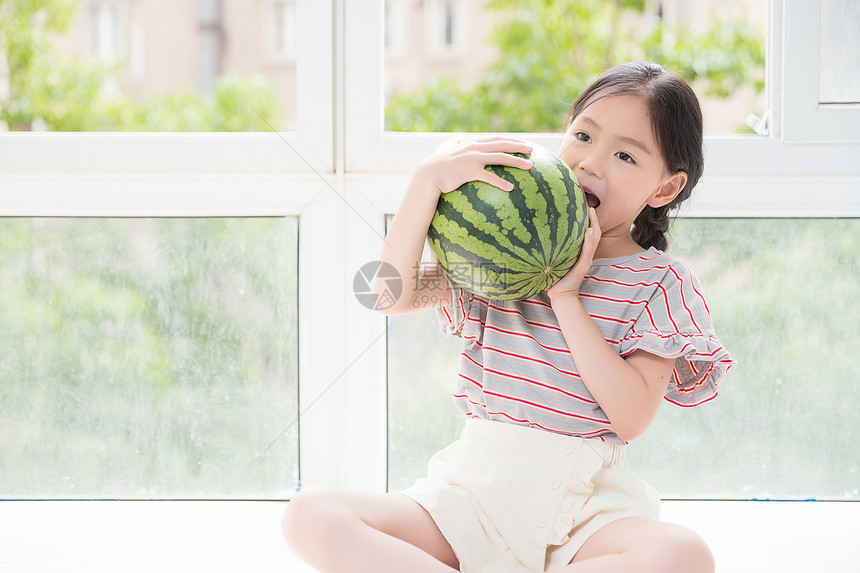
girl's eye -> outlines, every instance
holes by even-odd
[[[587,133],[583,132],[578,132],[573,136],[578,140],[587,143],[591,141],[590,137]]]
[[[628,163],[635,164],[635,161],[632,156],[631,156],[627,153],[622,151],[617,153],[616,156],[623,161]]]

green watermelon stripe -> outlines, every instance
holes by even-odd
[[[526,274],[517,280],[510,280],[511,273],[506,272],[502,269],[503,272],[486,272],[487,280],[474,280],[474,284],[478,286],[485,286],[492,287],[498,285],[498,280],[505,279],[506,288],[518,288],[530,285],[536,282],[540,282],[545,275],[542,273],[534,273]],[[463,273],[459,273],[459,276],[463,276]]]
[[[576,188],[570,175],[570,170],[557,159],[552,164],[553,169],[545,174],[537,173],[549,191],[549,203],[553,212],[548,216],[555,217],[556,224],[553,228],[553,238],[549,241],[550,249],[548,257],[548,266],[555,267],[557,263],[557,259],[570,250],[572,244],[575,240],[576,217],[570,217],[571,205],[575,213],[578,211],[579,193],[574,193],[572,197],[566,190]],[[555,188],[564,191],[553,192],[553,182],[557,182]],[[573,199],[574,204],[570,205]]]
[[[511,244],[510,239],[498,233],[493,233],[492,225],[484,224],[480,226],[476,222],[468,220],[464,208],[458,208],[457,203],[466,202],[472,212],[478,212],[484,206],[476,200],[472,203],[472,196],[476,195],[472,189],[466,189],[460,196],[440,203],[437,212],[437,216],[446,218],[448,222],[456,224],[465,235],[470,246],[470,250],[477,256],[490,260],[502,254],[506,254],[519,260],[529,267],[535,263],[532,253],[523,249],[516,249],[516,246]],[[486,206],[492,209],[492,205]]]
[[[542,267],[548,266],[550,260],[547,256],[547,246],[553,242],[554,221],[551,212],[551,203],[552,191],[539,170],[535,169],[528,174],[536,190],[534,194],[523,193],[525,203],[537,217],[541,224],[535,224],[536,232],[535,243],[533,247],[541,260]]]
[[[489,223],[497,229],[504,228],[504,221],[499,215],[496,207],[483,198],[488,192],[495,193],[495,190],[487,190],[484,185],[473,185],[468,185],[465,190],[464,195],[472,209],[483,214]],[[521,250],[520,258],[526,261],[531,254],[529,251],[530,245],[530,241],[523,241],[513,230],[509,229],[505,233],[498,238],[499,243],[507,243],[512,251],[515,249]]]
[[[501,191],[482,182],[474,183],[478,196],[492,206],[501,221],[506,233],[515,237],[518,241],[527,245],[526,250],[530,253],[529,257],[533,257],[532,248],[535,238],[534,229],[527,228],[527,221],[513,203],[511,199],[523,191],[524,182],[518,179],[511,173],[512,169],[507,169],[496,166],[489,166],[488,169],[514,185],[514,190],[510,192]],[[521,173],[526,173],[521,170],[515,170]]]
[[[567,166],[558,165],[558,169],[565,188],[574,189],[573,196],[557,194],[557,199],[569,205],[573,200],[573,209],[568,206],[565,211],[567,220],[565,231],[565,236],[555,243],[559,245],[563,243],[564,247],[559,247],[563,253],[572,248],[576,248],[576,259],[581,249],[581,242],[588,224],[588,213],[584,194],[578,182],[573,178],[570,170],[562,168]]]
[[[538,170],[534,170],[532,175],[537,182],[545,205],[545,219],[548,223],[548,236],[543,244],[551,246],[544,262],[544,267],[554,267],[559,245],[558,244],[558,230],[559,224],[566,214],[564,209],[559,209],[556,203],[558,198],[556,193],[554,193],[552,185],[546,176]],[[555,161],[552,166],[556,172],[559,167]]]
[[[436,246],[440,250],[445,253],[444,267],[451,269],[458,265],[484,268],[497,267],[496,263],[491,259],[478,256],[477,255],[451,239],[440,235],[433,229],[430,233],[430,239]]]
[[[452,279],[455,283],[471,285],[471,290],[488,297],[495,293],[504,294],[506,290],[514,289],[518,292],[528,291],[535,295],[546,288],[535,288],[535,283],[546,283],[545,274],[541,272],[535,273],[533,265],[530,270],[520,271],[513,271],[509,268],[497,264],[493,261],[484,260],[478,261],[468,258],[473,254],[454,243],[450,243],[437,236],[432,236],[431,241],[436,247],[441,249],[444,256],[438,260],[443,269]],[[502,278],[506,287],[498,288],[499,282]],[[478,275],[484,275],[485,279],[481,280]]]
[[[540,248],[540,234],[534,225],[528,224],[529,230],[533,238],[529,243],[528,250],[537,265],[542,267],[545,266],[545,260]],[[513,197],[512,202],[521,217],[531,218],[536,215],[536,211],[530,208],[521,197]]]
[[[543,281],[540,277],[527,276],[517,281],[509,281],[510,273],[495,273],[491,271],[486,272],[483,281],[470,272],[456,272],[460,269],[465,269],[455,265],[452,269],[443,269],[455,283],[469,285],[464,288],[477,294],[491,298],[495,295],[506,294],[510,289],[514,289],[522,295],[528,292],[535,294],[545,289],[534,283]],[[504,279],[504,287],[499,284]]]
[[[545,239],[534,224],[534,219],[540,213],[536,205],[530,205],[527,199],[529,187],[534,188],[536,192],[531,197],[542,197],[544,193],[538,185],[531,171],[522,173],[529,175],[519,177],[512,175],[506,178],[512,182],[517,188],[510,192],[510,202],[519,214],[517,218],[528,231],[530,238],[528,249],[535,261],[542,267],[546,267],[546,261],[542,253],[543,249],[541,239]]]
[[[459,284],[464,280],[469,284],[471,289],[475,292],[491,298],[495,295],[503,293],[513,288],[522,296],[526,293],[531,293],[535,294],[543,290],[547,287],[541,288],[542,279],[533,277],[530,280],[522,281],[505,286],[501,286],[498,281],[505,277],[491,275],[487,277],[487,280],[476,280],[470,275],[451,272],[452,279]]]
[[[573,228],[575,224],[575,218],[571,217],[569,212],[571,200],[577,200],[566,193],[553,193],[551,201],[558,214],[558,223],[555,228],[554,239],[551,243],[552,247],[550,253],[550,258],[553,265],[562,254],[569,251],[573,237]],[[569,170],[562,169],[562,166],[555,162],[553,175],[558,175],[558,179],[563,185],[565,189],[573,188],[569,174]]]
[[[504,256],[505,252],[498,249],[492,243],[484,245],[483,253],[479,254],[473,252],[464,244],[475,244],[476,239],[485,239],[482,233],[475,230],[473,226],[464,221],[459,211],[447,208],[442,208],[434,219],[434,225],[446,225],[447,235],[444,239],[447,245],[456,246],[459,253],[464,260],[479,259],[487,261]],[[438,231],[434,230],[432,236],[437,236]],[[510,256],[518,256],[513,253],[506,253]]]
[[[476,267],[480,269],[498,269],[497,273],[507,272],[511,276],[518,274],[533,274],[534,264],[529,262],[520,267],[513,267],[509,264],[504,266],[497,265],[495,259],[482,257],[471,251],[447,237],[440,236],[436,230],[431,228],[429,234],[431,242],[444,254],[445,260],[439,259],[443,267],[452,268],[457,265]]]

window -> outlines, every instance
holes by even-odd
[[[0,491],[4,498],[173,498],[275,498],[290,495],[298,483],[297,219],[293,218],[122,218],[1,218],[0,303],[5,324],[0,339],[7,350],[0,369],[5,383],[0,402],[6,423],[0,431]]]
[[[316,75],[331,68],[331,27],[318,24],[333,18],[325,5],[313,3],[306,5],[307,28],[321,45],[304,59],[323,93],[304,103],[303,125],[292,133],[277,133],[269,126],[263,134],[135,134],[49,133],[43,138],[14,133],[0,134],[4,167],[0,176],[0,268],[9,279],[0,290],[7,324],[5,343],[15,348],[0,367],[7,378],[0,404],[9,422],[0,433],[5,462],[0,472],[0,497],[31,499],[82,498],[286,499],[298,488],[301,471],[300,425],[314,427],[315,413],[309,406],[317,387],[322,389],[346,366],[340,358],[314,357],[314,348],[322,348],[307,325],[318,320],[323,298],[333,299],[340,253],[324,253],[333,233],[325,228],[344,205],[325,174],[331,173],[331,73]],[[182,25],[213,22],[204,4],[193,3]],[[152,58],[145,59],[146,71],[163,71]],[[314,480],[314,464],[307,461],[306,479]],[[329,286],[312,286],[311,276]]]
[[[834,0],[820,0],[809,2],[786,0],[781,6],[785,23],[783,42],[785,50],[783,76],[782,110],[783,116],[782,139],[787,142],[860,142],[860,125],[856,120],[860,107],[856,99],[857,74],[856,58],[851,48],[856,39],[858,17],[856,4]],[[830,100],[850,100],[837,102]]]
[[[678,220],[672,228],[670,252],[687,261],[703,283],[719,338],[737,362],[716,400],[690,410],[664,403],[652,428],[630,445],[627,464],[668,498],[789,499],[858,499],[856,476],[860,448],[853,437],[855,403],[840,398],[854,393],[854,373],[859,367],[853,325],[860,315],[860,306],[849,293],[860,292],[860,250],[856,249],[856,237],[860,236],[860,219],[685,219]],[[463,421],[452,405],[451,391],[458,368],[461,339],[443,336],[435,312],[389,317],[389,487],[394,490],[408,486],[424,473],[430,456],[458,437]]]
[[[21,226],[44,219],[46,224],[88,224],[89,218],[117,224],[119,219],[157,221],[161,224],[241,219],[295,221],[297,241],[297,388],[298,474],[302,484],[332,484],[378,491],[398,487],[416,474],[423,456],[458,431],[455,423],[445,420],[440,430],[422,431],[415,414],[393,412],[388,405],[419,389],[398,385],[393,377],[419,362],[396,365],[388,359],[407,350],[401,336],[426,336],[427,353],[449,354],[429,313],[394,319],[386,336],[386,319],[367,310],[353,296],[353,279],[360,266],[379,257],[386,216],[396,210],[414,166],[451,135],[438,132],[385,130],[384,2],[297,2],[259,2],[241,14],[230,12],[235,3],[221,2],[224,34],[221,68],[249,75],[266,72],[278,86],[293,86],[278,93],[282,121],[255,124],[251,133],[194,132],[195,106],[186,106],[175,123],[155,107],[149,110],[157,125],[188,133],[153,133],[152,123],[126,134],[96,121],[109,115],[95,110],[116,101],[82,91],[82,82],[61,83],[28,113],[21,95],[25,87],[9,75],[0,114],[10,132],[0,133],[0,215]],[[694,202],[681,215],[708,221],[692,224],[718,238],[737,237],[724,252],[744,248],[744,236],[756,235],[769,246],[784,239],[792,251],[770,250],[774,260],[810,262],[809,247],[792,237],[807,227],[828,237],[812,243],[830,254],[836,244],[852,248],[860,209],[856,140],[844,135],[858,124],[855,104],[818,105],[819,78],[822,1],[777,0],[769,3],[764,99],[758,115],[771,111],[764,135],[721,133],[706,136],[707,169]],[[148,92],[180,92],[195,85],[196,3],[176,3],[172,19],[145,11],[146,3],[128,3],[128,16],[119,10],[120,31],[137,18],[143,24],[137,43],[143,50],[136,66],[143,84],[134,90],[121,82],[125,93],[145,99]],[[266,20],[276,4],[283,7],[283,46],[289,46],[289,12],[294,5],[295,63],[266,60]],[[749,485],[734,473],[730,492],[706,484],[700,489],[668,488],[675,496],[795,494],[799,488],[785,482]],[[784,375],[782,388],[770,378],[768,415],[784,426],[799,396],[790,393]],[[452,3],[451,39],[471,43],[479,23],[463,1]],[[292,416],[260,431],[263,438],[287,429],[282,439],[252,440],[254,457],[273,441],[276,448],[292,440]],[[703,414],[663,408],[661,419],[667,432],[696,415],[707,432],[717,422]],[[857,393],[846,390],[834,412],[840,423],[852,422]],[[68,54],[89,50],[89,12],[85,9],[76,20],[78,44]],[[281,490],[233,490],[224,497],[288,498],[291,482]],[[445,2],[423,2],[425,19],[435,5],[440,45],[445,43]],[[718,400],[733,405],[742,371],[738,365]],[[426,29],[413,18],[416,2],[404,2],[410,29],[405,46]],[[710,298],[719,297],[720,282],[733,278],[711,268],[707,283]],[[426,385],[450,411],[445,385],[445,372]],[[558,133],[525,133],[528,138],[553,150],[559,146]],[[815,495],[846,499],[854,489],[835,482]],[[850,301],[857,287],[835,281],[830,287]],[[18,133],[32,128],[33,117],[43,119],[49,133]],[[637,464],[662,463],[642,449]],[[245,117],[259,118],[256,105],[240,108]],[[65,78],[59,61],[41,66]],[[147,23],[152,17],[165,27],[155,36]],[[5,269],[11,245],[0,244]],[[842,339],[856,348],[856,338],[849,330]],[[840,436],[835,447],[853,452]],[[9,12],[0,9],[0,22],[6,27]],[[763,367],[754,356],[741,364]],[[69,117],[81,120],[72,126],[59,120]],[[118,31],[121,54],[127,39]],[[745,272],[737,284],[752,280]],[[386,370],[391,365],[391,394]],[[850,355],[839,364],[852,366]],[[833,476],[845,475],[841,465]]]
[[[771,24],[768,38],[769,62],[764,107],[771,109],[769,127],[764,136],[710,134],[706,137],[707,171],[693,202],[683,213],[676,227],[679,249],[687,234],[699,228],[730,253],[748,250],[743,241],[751,237],[777,247],[755,254],[763,263],[801,269],[811,243],[829,250],[831,244],[852,244],[856,232],[858,173],[837,164],[857,152],[849,145],[818,146],[810,142],[784,143],[791,119],[791,111],[780,108],[782,90],[793,90],[800,78],[786,70],[784,77],[773,63],[774,55],[791,48],[778,25]],[[815,464],[805,464],[800,472],[780,430],[759,426],[752,442],[768,448],[771,455],[758,459],[754,477],[730,464],[737,439],[750,448],[750,436],[741,433],[754,424],[728,424],[720,443],[712,446],[720,456],[713,466],[688,467],[676,459],[675,471],[702,477],[690,483],[677,483],[654,469],[670,465],[655,443],[682,443],[671,433],[698,423],[697,436],[711,436],[727,414],[725,407],[744,420],[752,418],[753,404],[760,405],[762,397],[748,393],[743,363],[758,369],[769,363],[743,334],[727,333],[724,342],[741,361],[709,413],[663,406],[657,426],[630,451],[631,462],[669,497],[784,498],[857,499],[856,487],[851,485],[857,465],[830,463],[844,455],[855,460],[859,452],[851,442],[838,440],[840,452],[822,453],[805,437],[803,448],[823,456],[829,479],[822,479]],[[458,342],[442,336],[432,312],[389,318],[389,489],[404,487],[425,470],[427,457],[457,437],[462,422],[452,410],[449,378],[456,375]],[[450,135],[431,133],[407,134],[380,130],[378,120],[363,122],[367,136],[363,141],[354,135],[346,158],[353,169],[391,170],[393,162],[405,169],[428,154]],[[793,404],[803,401],[796,379],[801,368],[787,364],[767,376],[772,386],[764,394],[781,404],[773,415],[786,424]],[[817,338],[818,313],[814,296],[785,309],[785,316],[758,320],[750,328],[762,328],[770,320],[778,330],[799,315],[811,320],[802,337],[782,331],[778,338],[802,346]],[[733,297],[737,309],[751,301],[737,300],[737,277],[722,276],[719,270],[709,270],[706,284],[710,298]],[[829,271],[816,266],[815,274],[833,291],[817,291],[830,301],[845,289],[856,290],[856,282],[846,274],[847,283],[831,280],[832,273],[842,275],[842,258],[834,257]],[[772,4],[769,22],[791,21],[789,28],[809,19],[820,21],[791,2]],[[362,191],[377,198],[377,204],[393,213],[400,195],[362,187]],[[749,272],[747,287],[769,292],[778,288]],[[528,133],[528,138],[549,148],[557,149],[558,138]],[[841,392],[845,375],[831,372],[827,391]],[[828,364],[828,350],[815,356],[805,355],[809,364]],[[837,407],[839,423],[851,424],[851,415]],[[819,132],[835,141],[841,141],[843,131]],[[749,318],[769,313],[771,309],[747,309]],[[824,409],[839,400],[830,396],[820,396]],[[782,348],[773,340],[767,349],[778,355]],[[425,415],[436,421],[414,426]],[[689,256],[696,271],[701,256]],[[850,324],[857,310],[849,310],[847,319]],[[827,158],[831,152],[841,157],[836,162]],[[737,317],[736,311],[726,310],[724,316]],[[848,344],[856,345],[856,337],[848,335]],[[774,273],[774,280],[791,281]],[[850,365],[850,360],[840,359],[840,365]],[[807,68],[807,78],[817,75]],[[415,381],[417,371],[424,382]]]

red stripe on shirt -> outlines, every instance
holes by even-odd
[[[459,377],[464,379],[480,388],[485,395],[493,396],[502,399],[532,406],[533,407],[565,416],[597,423],[605,425],[609,425],[608,421],[575,414],[551,407],[538,404],[521,398],[487,390],[481,383],[459,372]]]
[[[619,324],[626,325],[632,324],[636,321],[635,317],[627,320],[623,320],[611,317],[595,314],[589,313],[589,316],[594,320],[598,319]]]
[[[681,301],[684,308],[687,312],[689,316],[692,323],[695,327],[698,332],[702,332],[702,328],[696,322],[692,311],[687,304],[684,289],[685,282],[680,276],[675,269],[670,267],[669,271],[674,275],[681,285],[681,288],[679,289]],[[668,300],[667,305],[668,307]]]
[[[489,308],[510,314],[515,314],[521,317],[525,323],[534,326],[551,329],[557,331],[561,331],[560,327],[552,324],[548,324],[535,321],[531,321],[526,319],[523,313],[517,310],[504,308],[488,302]]]
[[[520,303],[533,305],[540,306],[547,308],[552,308],[551,305],[542,301],[534,299],[526,299],[519,301]]]
[[[495,411],[489,410],[486,404],[474,401],[466,395],[453,394],[455,399],[464,399],[473,405],[484,409],[487,415],[499,415],[516,422],[528,424],[539,428],[543,430],[566,435],[589,437],[595,436],[598,434],[606,435],[607,429],[600,429],[590,432],[574,433],[566,432],[556,429],[546,427],[539,423],[526,418],[526,419],[517,418],[512,415],[502,411]],[[483,419],[476,414],[469,412],[465,412],[465,415]]]
[[[479,318],[475,318],[469,317],[468,320],[473,322],[477,322],[481,324],[485,330],[491,330],[505,334],[529,339],[539,346],[549,351],[558,352],[569,353],[569,349],[567,347],[561,348],[553,347],[545,345],[540,342],[530,334],[513,331],[504,329],[494,326],[487,325],[484,321]]]
[[[520,398],[496,392],[489,391],[484,388],[484,394],[528,405],[539,409],[548,411],[565,416],[589,421],[605,425],[609,425],[608,421],[575,414],[558,409],[543,405]]]
[[[516,380],[527,382],[530,384],[558,392],[566,396],[590,405],[596,405],[596,402],[583,397],[577,394],[567,391],[555,386],[538,381],[534,379],[487,367],[468,354],[464,352],[461,355],[483,371]],[[577,379],[580,376],[576,375]]]
[[[592,275],[585,276],[597,282],[600,282],[614,284],[624,287],[635,287],[639,286],[646,287],[655,287],[661,291],[665,304],[666,313],[669,320],[677,332],[679,329],[671,313],[669,302],[668,294],[664,286],[657,281],[646,283],[647,282],[629,283],[618,281],[613,279],[599,278]]]
[[[577,372],[562,369],[548,361],[543,360],[524,355],[522,355],[512,352],[503,350],[492,346],[482,345],[482,349],[485,351],[492,351],[504,355],[536,363],[550,367],[562,374],[576,378],[581,378]]]
[[[688,408],[697,406],[703,404],[712,400],[717,397],[717,393],[714,394],[698,402],[687,404],[683,403],[673,400],[669,397],[665,395],[664,399],[678,406]]]
[[[647,305],[648,301],[646,300],[619,299],[587,293],[580,292],[580,298],[584,298],[607,301],[608,302],[624,304],[630,304],[635,306],[642,305]]]
[[[638,272],[641,273],[650,272],[654,270],[665,270],[672,267],[669,265],[656,265],[642,269],[638,269],[631,267],[619,265],[612,265],[612,268],[634,272]],[[649,259],[641,259],[644,260],[651,260]]]

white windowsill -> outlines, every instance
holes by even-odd
[[[11,573],[70,573],[231,572],[314,573],[290,554],[280,536],[280,520],[285,502],[116,502],[48,501],[44,502],[0,502],[0,571]],[[860,546],[856,542],[856,527],[860,520],[860,502],[715,502],[665,501],[662,519],[685,524],[699,532],[709,543],[717,559],[717,573],[805,573],[823,571],[830,573],[857,573],[860,560]]]

